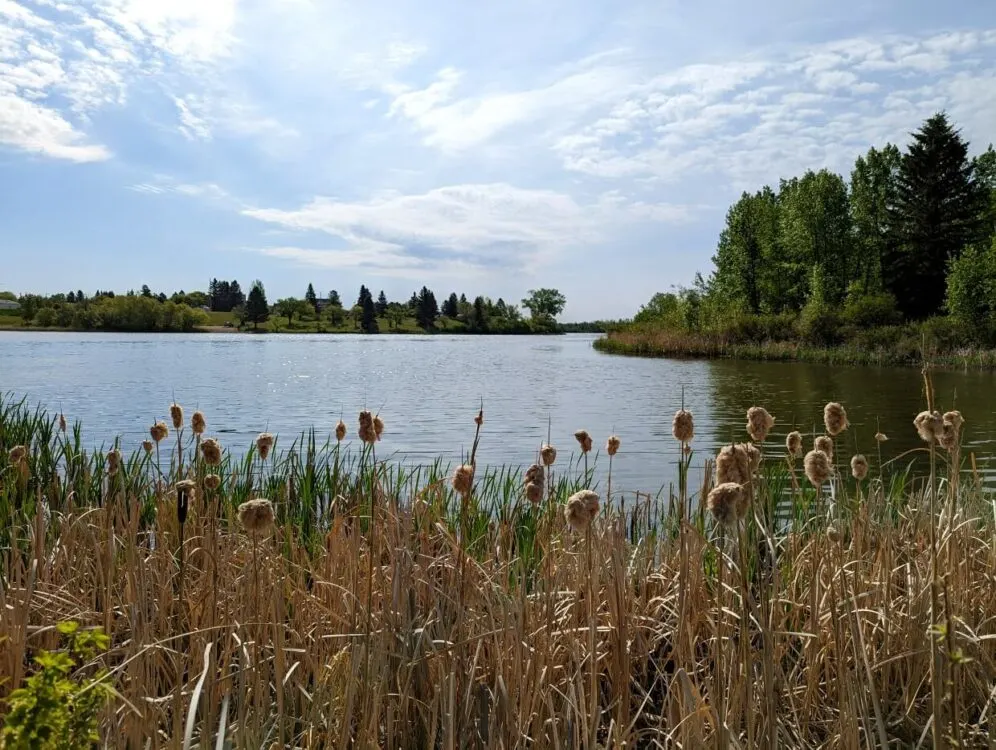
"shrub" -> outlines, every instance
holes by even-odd
[[[843,312],[843,319],[847,324],[860,328],[867,328],[898,325],[902,320],[895,298],[892,294],[886,293],[856,296],[848,299]]]
[[[934,317],[926,319],[920,326],[928,351],[938,353],[949,353],[958,349],[971,346],[976,338],[971,328],[963,322],[953,317]]]
[[[34,318],[35,325],[42,327],[49,327],[55,325],[56,321],[56,313],[54,309],[50,307],[42,307],[36,314]]]
[[[831,307],[817,303],[808,303],[804,309],[798,323],[799,335],[805,343],[815,346],[826,347],[834,346],[842,342],[842,321],[839,313]]]

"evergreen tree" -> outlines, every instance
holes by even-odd
[[[335,307],[342,307],[342,305],[339,293],[333,289],[328,294],[329,305]]]
[[[454,291],[444,302],[441,310],[441,314],[452,319],[456,319],[458,312],[458,297]]]
[[[361,300],[360,305],[362,310],[361,317],[361,326],[364,333],[370,334],[379,332],[377,318],[376,307],[371,294],[367,291],[365,295],[361,293]]]
[[[141,288],[141,294],[143,297],[150,298],[153,296],[151,290],[149,286],[144,283]]]
[[[471,328],[478,331],[486,331],[488,327],[485,306],[485,300],[481,295],[475,298],[473,305],[473,311],[471,323]]]
[[[265,294],[265,290],[261,281],[257,280],[253,282],[245,307],[246,320],[253,323],[254,329],[258,329],[258,324],[267,320],[269,316],[269,309]]]
[[[313,285],[309,282],[305,295],[305,300],[311,307],[314,311],[316,315],[319,313],[319,309],[318,300]]]
[[[386,314],[388,307],[388,301],[386,297],[385,292],[381,289],[375,307],[378,316],[383,316]]]
[[[974,165],[967,157],[968,145],[951,125],[943,112],[929,118],[916,133],[901,161],[894,202],[889,208],[889,232],[892,246],[887,261],[890,291],[896,296],[901,310],[909,318],[921,319],[940,312],[945,296],[944,277],[950,263],[958,258],[966,246],[981,240],[984,232],[985,190],[975,177]]]
[[[459,304],[465,305],[468,304],[468,301],[465,294],[461,294],[459,300]]]
[[[229,310],[242,305],[245,303],[245,298],[243,293],[237,280],[233,280],[230,285],[229,290],[229,295],[227,303],[229,306]]]
[[[413,315],[417,315],[419,303],[419,296],[417,292],[413,292],[411,297],[408,302],[408,306],[410,309]]]
[[[81,303],[86,301],[86,297],[83,292],[82,290],[77,290],[76,299],[78,303]]]
[[[67,296],[67,302],[70,303],[75,303],[76,301],[76,297],[74,292],[70,291]]]
[[[425,329],[433,328],[439,313],[438,305],[434,295],[427,287],[423,286],[417,297],[416,303],[416,320],[418,325]]]
[[[372,303],[372,296],[369,290],[364,286],[366,285],[361,285],[356,305],[363,307],[367,298],[370,298]]]

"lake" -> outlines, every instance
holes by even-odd
[[[638,359],[599,354],[592,347],[593,335],[530,337],[359,335],[138,334],[0,332],[0,388],[83,422],[85,440],[95,446],[120,438],[123,449],[137,449],[153,420],[166,419],[173,396],[190,414],[197,407],[206,413],[209,434],[218,436],[228,451],[243,452],[260,431],[276,432],[285,442],[312,426],[327,436],[341,415],[355,436],[356,415],[363,407],[380,412],[387,426],[377,456],[427,463],[438,457],[455,464],[471,446],[476,412],[483,399],[485,423],[479,456],[487,464],[531,464],[549,429],[562,460],[577,449],[573,431],[587,428],[599,450],[613,432],[623,440],[613,468],[613,488],[654,493],[675,480],[679,449],[671,436],[671,418],[682,403],[696,415],[696,466],[725,442],[744,439],[745,412],[753,404],[765,405],[778,421],[771,441],[780,447],[788,430],[822,431],[822,407],[829,399],[844,402],[852,423],[840,452],[865,451],[874,466],[876,430],[888,433],[887,458],[920,446],[911,421],[924,404],[921,374],[915,369],[836,367],[809,364]],[[933,379],[940,408],[960,408],[966,416],[965,441],[988,479],[996,479],[991,447],[996,428],[996,373],[938,371]],[[599,461],[600,477],[608,465]]]

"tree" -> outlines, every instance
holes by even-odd
[[[379,327],[377,321],[377,309],[371,294],[367,290],[367,294],[363,297],[361,305],[362,309],[361,318],[361,326],[364,333],[373,334],[379,332]]]
[[[149,286],[144,283],[141,288],[141,296],[146,298],[150,298],[153,296],[151,290]]]
[[[528,290],[528,297],[522,300],[522,306],[530,310],[531,316],[534,320],[547,319],[553,321],[563,310],[566,304],[566,298],[556,289],[543,288],[536,290]]]
[[[850,212],[854,232],[858,279],[861,283],[862,292],[867,295],[882,291],[884,284],[884,263],[889,251],[889,237],[888,206],[893,202],[901,156],[899,149],[890,143],[882,149],[871,148],[865,156],[859,156],[851,173],[850,192]]]
[[[454,291],[444,302],[441,309],[441,314],[449,318],[454,319],[458,316],[458,297]]]
[[[293,315],[301,316],[310,312],[313,308],[306,300],[302,300],[291,297],[282,299],[277,301],[274,306],[274,310],[277,314],[287,317],[288,327],[292,324]]]
[[[363,317],[363,306],[358,304],[353,306],[350,310],[350,317],[354,324],[354,328],[358,329],[360,327],[360,323]]]
[[[965,247],[983,238],[986,195],[985,187],[975,177],[975,166],[967,157],[968,145],[951,125],[944,113],[938,113],[926,121],[913,137],[900,165],[894,201],[889,208],[889,231],[892,247],[887,263],[890,269],[889,284],[905,316],[921,320],[939,311],[945,299],[945,285],[941,282],[951,262],[960,256]]]
[[[330,304],[327,308],[329,319],[333,326],[334,327],[339,327],[345,319],[346,314],[340,303],[335,305]]]
[[[27,325],[32,321],[41,306],[41,300],[40,296],[28,294],[29,295],[22,295],[18,300],[20,307],[20,315],[23,322]]]
[[[86,297],[84,294],[82,290],[77,290],[76,299],[77,303],[82,303],[86,301]]]
[[[386,297],[385,292],[381,289],[375,306],[377,316],[383,316],[387,312],[388,306],[388,301]]]
[[[305,300],[317,316],[319,312],[318,300],[313,285],[309,282],[305,295]]]
[[[393,328],[397,329],[402,325],[408,313],[407,306],[401,304],[396,302],[390,302],[387,311],[387,316],[391,323]]]
[[[342,307],[342,303],[338,291],[334,290],[329,291],[328,298],[328,305],[333,306]]]
[[[434,295],[427,287],[423,286],[417,297],[416,304],[416,320],[418,325],[424,329],[429,329],[434,327],[436,319],[439,314],[438,304]]]
[[[475,298],[473,305],[472,317],[470,323],[471,329],[481,332],[488,330],[488,324],[485,301],[481,295]]]
[[[76,298],[75,294],[72,290],[68,293],[67,298],[67,302],[70,303],[74,303],[76,302]]]
[[[266,299],[264,286],[261,281],[255,280],[252,285],[247,299],[245,305],[245,310],[246,320],[253,323],[254,330],[258,328],[258,324],[266,321],[269,317],[269,307]]]
[[[364,286],[366,285],[361,285],[356,305],[363,306],[365,302],[368,297],[372,300],[372,296],[369,290]]]
[[[980,343],[990,344],[990,338],[996,330],[996,235],[987,250],[974,245],[966,248],[960,256],[952,261],[947,281],[947,292],[946,305],[951,316],[964,325]]]
[[[978,180],[984,187],[988,193],[989,199],[985,219],[985,232],[992,236],[996,236],[996,150],[991,143],[985,152],[976,157],[974,161],[976,175]]]

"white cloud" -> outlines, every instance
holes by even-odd
[[[30,152],[54,158],[80,162],[100,161],[110,157],[110,153],[106,146],[87,144],[84,136],[54,110],[39,105],[24,98],[8,94],[0,94],[0,144],[6,144]]]

